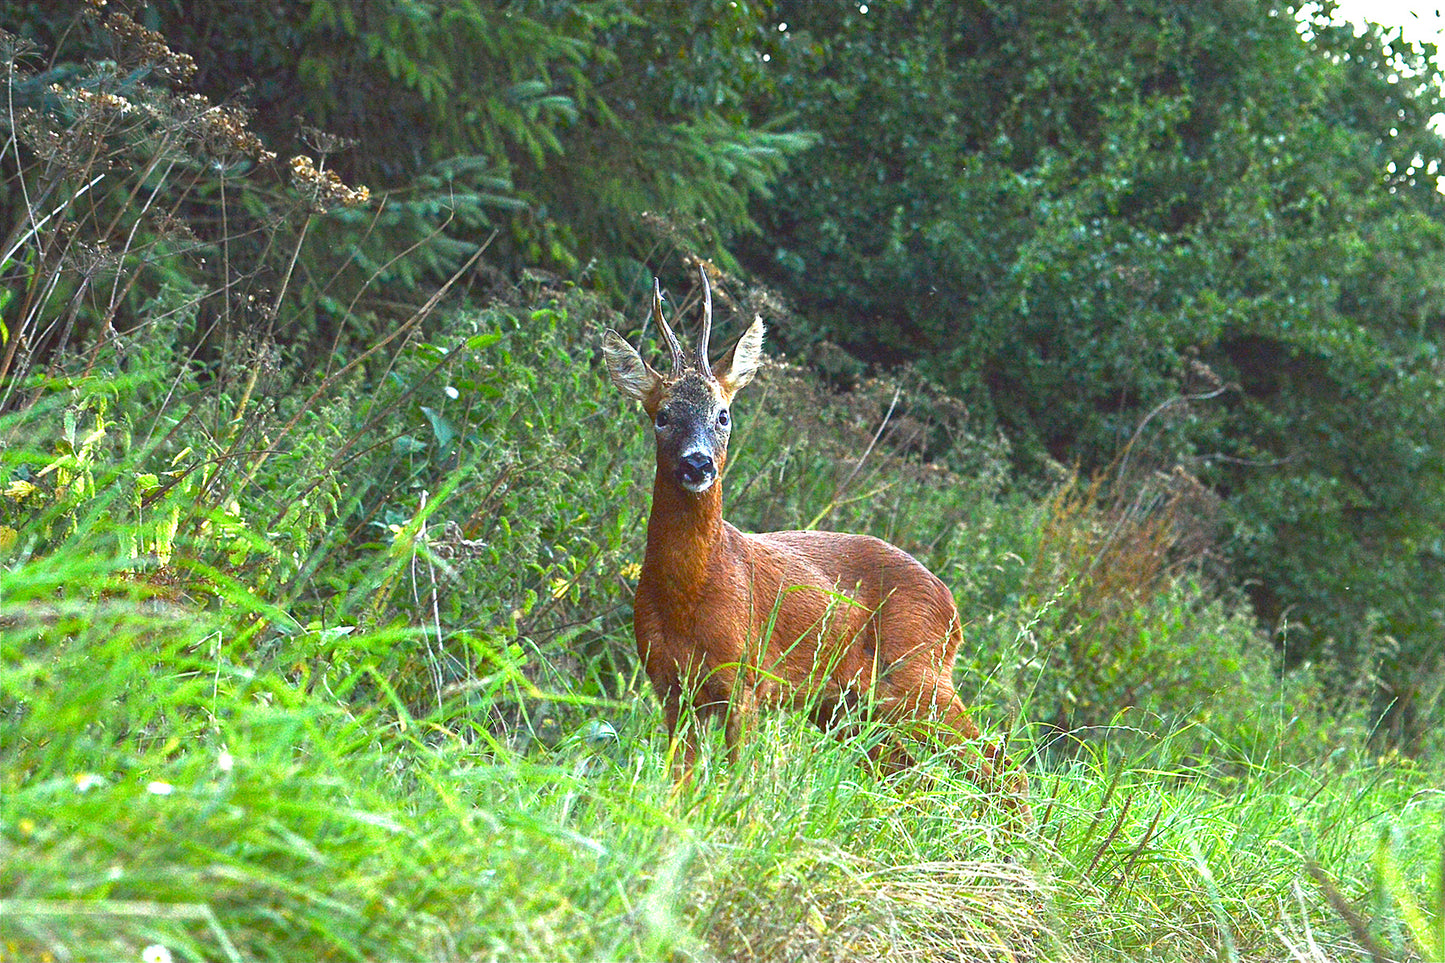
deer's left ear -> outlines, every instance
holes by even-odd
[[[754,321],[729,352],[713,366],[713,374],[728,399],[752,380],[762,361],[762,348],[765,328],[761,317],[756,317]]]

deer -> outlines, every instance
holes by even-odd
[[[644,557],[634,599],[634,632],[638,655],[663,709],[676,788],[692,780],[702,724],[721,718],[729,760],[736,766],[746,732],[761,709],[804,709],[821,729],[847,739],[859,726],[839,722],[861,705],[899,734],[941,745],[956,768],[987,793],[998,792],[1006,806],[1030,822],[1026,776],[993,741],[974,748],[981,735],[950,679],[964,631],[951,591],[928,568],[901,549],[870,535],[811,530],[744,534],[723,518],[722,481],[732,423],[731,402],[762,366],[765,327],[759,315],[716,364],[709,361],[713,303],[707,273],[703,267],[701,333],[694,353],[688,357],[663,314],[661,282],[654,278],[651,314],[671,353],[670,373],[660,374],[615,329],[606,329],[602,343],[605,366],[616,389],[640,405],[655,434],[656,462]],[[889,774],[916,763],[901,739],[888,739],[868,750],[868,758]]]

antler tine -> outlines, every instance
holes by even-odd
[[[673,373],[679,372],[685,365],[682,349],[676,336],[666,321],[662,311],[662,300],[660,288],[660,280],[655,277],[654,282],[653,316],[666,340],[671,354]]]
[[[710,288],[706,268],[700,264],[699,269],[702,279],[704,302],[701,334],[697,347],[697,363],[700,371],[706,372],[710,370],[709,361],[709,344],[712,321],[712,302]]]

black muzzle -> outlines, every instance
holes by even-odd
[[[703,489],[717,478],[717,470],[714,461],[707,453],[694,452],[683,456],[679,461],[676,474],[679,482],[685,487],[695,491]]]

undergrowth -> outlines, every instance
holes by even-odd
[[[204,447],[215,398],[167,370],[68,380],[0,425],[7,438],[0,715],[4,750],[0,947],[8,958],[133,959],[159,945],[179,959],[343,958],[1126,959],[1268,958],[1341,959],[1367,937],[1407,958],[1432,952],[1442,805],[1428,764],[1366,757],[1363,745],[1307,711],[1311,682],[1282,674],[1242,617],[1191,575],[1104,604],[1060,559],[1118,523],[1066,493],[1044,502],[926,468],[883,441],[855,462],[887,414],[894,388],[832,401],[808,388],[816,417],[786,421],[788,392],[804,390],[788,368],[772,368],[728,484],[734,518],[786,508],[849,528],[894,518],[889,534],[958,579],[974,620],[960,680],[995,728],[1013,724],[1011,750],[1032,769],[1037,830],[1013,834],[941,767],[875,780],[853,746],[837,744],[790,714],[765,720],[735,773],[716,747],[692,791],[672,795],[658,713],[630,651],[628,597],[640,553],[648,467],[642,429],[612,404],[593,355],[602,309],[559,290],[542,307],[458,313],[396,353],[370,389],[329,388],[306,415],[289,394],[251,412],[269,452],[222,473]],[[1046,652],[1095,619],[1115,627],[1093,636],[1095,699],[1139,707],[1081,726],[1046,726],[1081,671]],[[160,383],[180,399],[158,413],[126,401]],[[748,486],[748,472],[773,463],[793,468]]]

